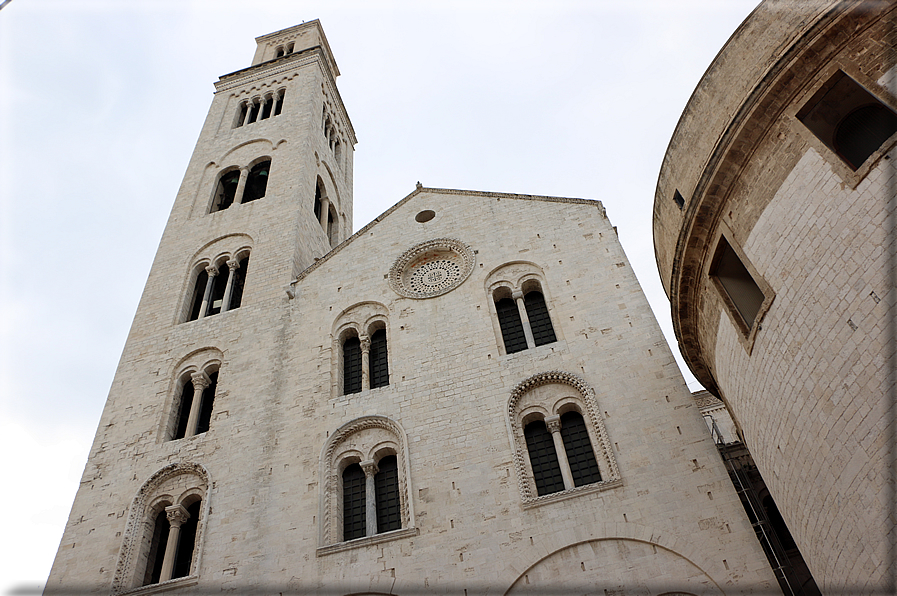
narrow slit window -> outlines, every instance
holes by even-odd
[[[197,501],[186,508],[189,518],[182,524],[178,541],[176,557],[172,574],[172,579],[180,578],[189,576],[191,570],[201,506],[201,501]]]
[[[765,298],[764,294],[746,267],[724,237],[721,236],[715,259],[715,264],[711,270],[711,276],[715,277],[723,289],[748,329],[752,328]]]
[[[150,547],[148,554],[146,570],[142,584],[143,586],[159,583],[163,564],[166,547],[170,530],[170,525],[164,507],[155,517]]]
[[[537,420],[529,423],[524,429],[524,434],[538,495],[540,496],[565,490],[564,483],[557,455],[551,434],[548,430],[544,421]]]
[[[673,196],[674,201],[679,209],[682,210],[684,207],[685,203],[684,199],[678,190],[676,189]]]
[[[266,193],[267,182],[271,163],[269,159],[253,166],[248,175],[242,203],[246,203],[254,201],[264,197]]]
[[[381,533],[394,530],[401,529],[401,517],[398,478],[398,470],[397,459],[395,455],[391,455],[382,458],[377,465],[379,470],[375,477],[375,491],[377,522],[377,533]]]
[[[359,393],[362,389],[362,357],[359,337],[348,337],[343,344],[343,394]]]
[[[254,101],[250,105],[250,112],[248,118],[247,123],[253,123],[257,121],[259,113],[260,104]]]
[[[260,119],[266,119],[270,117],[272,113],[273,109],[273,99],[269,96],[262,101],[261,115]]]
[[[175,440],[185,438],[189,416],[192,405],[194,391],[192,383],[186,381],[181,387],[180,392],[180,396],[178,408],[178,415],[177,424],[173,438]]]
[[[234,128],[240,127],[244,124],[248,110],[248,105],[246,101],[239,103],[239,106],[236,119],[234,124]]]
[[[573,410],[562,415],[560,419],[561,425],[561,435],[574,483],[576,487],[601,481],[600,471],[594,453],[583,416]]]
[[[370,351],[369,355],[370,375],[370,382],[371,388],[375,388],[389,385],[388,359],[387,346],[387,335],[385,329],[378,329],[371,337]]]
[[[274,110],[274,116],[280,115],[282,111],[285,93],[282,89],[277,95]]]
[[[524,303],[532,332],[535,345],[539,346],[555,342],[556,338],[543,294],[537,291],[531,291],[524,295]]]
[[[343,540],[349,540],[364,537],[366,533],[366,481],[364,472],[359,464],[355,463],[347,466],[342,475],[343,485]]]
[[[495,302],[499,324],[505,346],[506,353],[510,354],[527,349],[527,344],[523,326],[516,302],[511,298],[503,298]]]

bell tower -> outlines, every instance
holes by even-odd
[[[117,370],[73,507],[48,583],[48,589],[75,586],[110,586],[117,594],[164,582],[190,583],[198,565],[198,548],[209,529],[204,524],[215,482],[228,461],[259,461],[262,442],[245,443],[246,425],[263,425],[265,402],[276,390],[284,345],[283,330],[289,319],[287,288],[299,273],[351,235],[354,132],[335,83],[339,71],[319,22],[315,20],[258,38],[251,66],[221,77],[161,240]],[[140,530],[148,518],[155,529]]]

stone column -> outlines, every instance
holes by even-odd
[[[172,575],[177,554],[180,526],[190,518],[187,510],[180,504],[170,506],[165,509],[167,518],[170,524],[170,529],[165,550],[159,583],[172,579]]]
[[[239,261],[234,259],[226,261],[230,273],[227,282],[222,305],[221,312],[226,312],[229,308],[233,289],[234,279],[236,276],[236,272],[239,267]]]
[[[208,376],[203,372],[197,372],[192,374],[192,381],[194,389],[194,393],[184,438],[196,435],[202,402],[202,395],[204,390],[210,386],[211,382]]]
[[[531,349],[535,347],[534,339],[526,310],[522,291],[518,290],[512,291],[512,297],[516,302],[523,327],[528,349]]]
[[[379,470],[376,464],[373,460],[368,460],[360,463],[360,465],[365,474],[366,480],[365,488],[366,502],[366,536],[373,536],[377,534],[377,518],[376,507],[375,476]]]
[[[360,343],[362,359],[362,391],[370,390],[370,349],[371,341],[369,336],[365,335],[360,335]]]
[[[244,126],[248,124],[249,120],[252,110],[253,106],[253,102],[251,100],[247,100],[246,105],[246,113],[244,117],[242,124]]]
[[[246,181],[248,177],[249,169],[248,167],[244,167],[240,169],[240,176],[234,198],[234,204],[241,204],[245,190]]]
[[[321,203],[320,224],[326,235],[327,232],[327,226],[329,214],[329,210],[330,204],[329,198],[325,195],[320,198]]]
[[[551,433],[555,448],[564,484],[565,490],[573,488],[575,486],[562,438],[560,433],[561,427],[560,416],[555,415],[544,418],[545,425]]]
[[[200,319],[206,316],[210,301],[214,280],[218,273],[217,267],[213,265],[206,266],[206,271],[208,275],[207,284],[204,292],[203,299],[198,317]]]

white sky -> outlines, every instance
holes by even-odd
[[[675,342],[653,255],[651,217],[656,179],[669,138],[694,87],[718,51],[756,4],[757,0],[649,1],[567,0],[388,1],[292,0],[241,2],[226,0],[14,0],[0,12],[0,444],[5,488],[2,492],[3,538],[0,542],[0,594],[16,586],[41,586],[49,573],[111,381],[167,216],[209,106],[217,77],[249,66],[258,36],[319,17],[342,74],[336,81],[357,134],[354,195],[356,230],[412,191],[417,180],[426,186],[601,199],[668,339]]]

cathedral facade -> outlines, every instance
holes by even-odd
[[[352,235],[354,132],[335,83],[339,72],[319,23],[314,21],[261,37],[251,66],[222,77],[174,205],[121,358],[47,587],[46,593],[132,594],[233,592],[350,594],[491,593],[699,594],[768,593],[777,589],[776,579],[600,201],[418,187],[371,223]]]
[[[702,384],[725,401],[778,508],[823,593],[893,593],[895,562],[894,446],[895,296],[895,145],[897,138],[897,65],[894,58],[897,5],[891,2],[812,2],[765,1],[743,23],[710,66],[685,109],[663,162],[654,205],[654,232],[657,263],[671,304],[675,329],[684,358]]]

